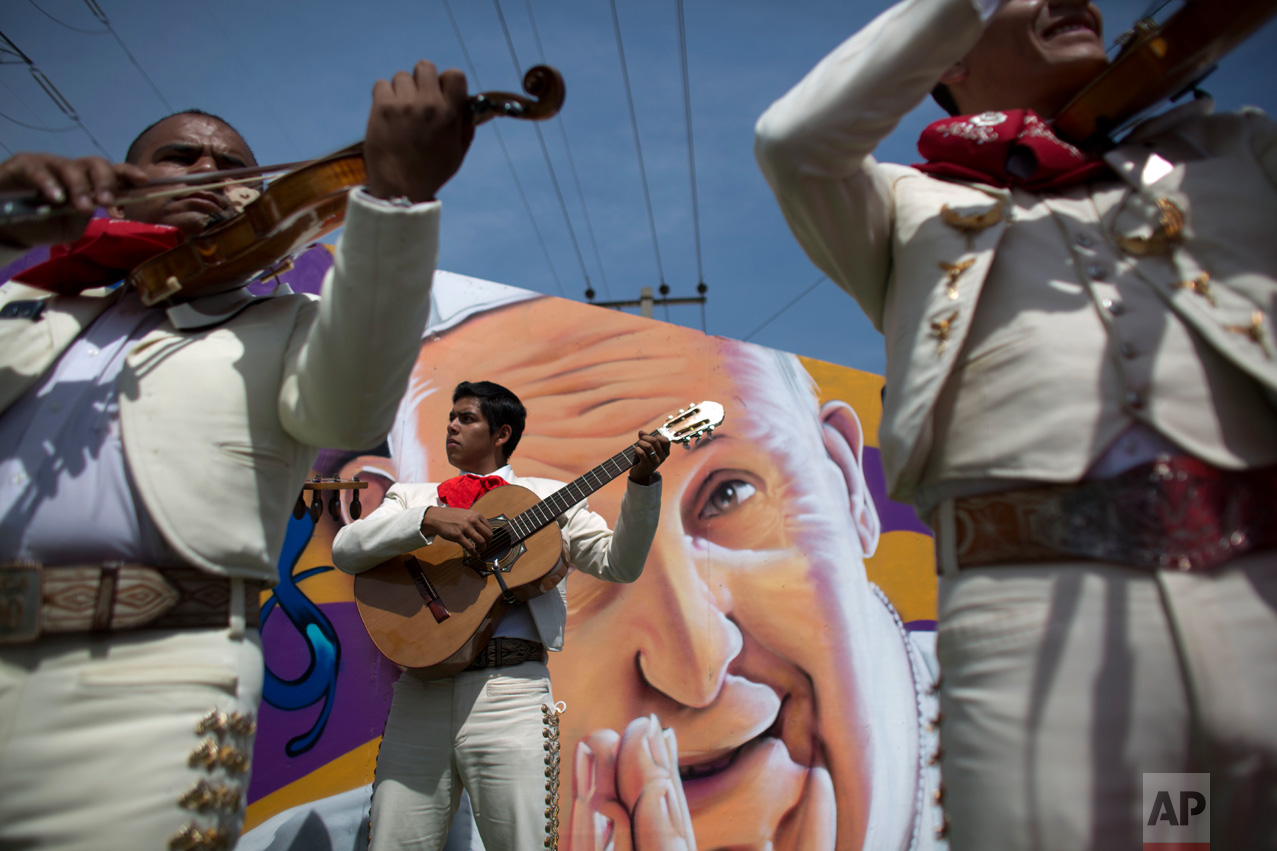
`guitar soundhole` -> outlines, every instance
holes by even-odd
[[[494,532],[493,542],[477,559],[468,555],[464,557],[464,564],[481,575],[487,576],[498,570],[508,573],[516,560],[525,552],[526,548],[521,540],[513,540],[508,525],[508,518],[504,514],[489,518]]]

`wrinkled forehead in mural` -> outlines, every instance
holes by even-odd
[[[621,314],[544,299],[475,317],[425,343],[392,445],[400,480],[438,480],[454,474],[441,454],[453,386],[462,380],[495,380],[515,390],[529,410],[527,431],[510,462],[518,475],[573,479],[689,403],[711,398],[725,406],[727,419],[713,440],[685,453],[677,448],[663,467],[662,520],[643,576],[632,585],[616,585],[573,573],[568,578],[569,623],[565,650],[550,659],[556,698],[563,700],[564,805],[575,828],[592,823],[582,811],[596,808],[612,821],[628,819],[623,802],[598,800],[623,749],[644,744],[616,741],[634,719],[653,715],[677,737],[679,773],[700,847],[751,846],[770,841],[785,849],[859,848],[873,819],[873,801],[892,799],[908,820],[912,792],[907,765],[916,749],[916,702],[900,630],[865,578],[863,558],[877,544],[878,520],[860,469],[861,433],[857,417],[845,403],[817,404],[809,376],[792,356]],[[617,481],[589,498],[592,508],[614,522],[625,487]],[[866,737],[872,725],[877,747],[905,760],[904,771],[877,767]],[[577,835],[573,848],[594,847]]]

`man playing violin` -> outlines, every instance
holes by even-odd
[[[467,669],[446,678],[427,678],[409,667],[396,684],[374,778],[370,835],[370,849],[443,848],[463,788],[467,790],[485,849],[500,851],[557,846],[558,822],[554,799],[558,785],[557,716],[551,691],[546,652],[562,650],[567,613],[565,583],[512,608],[497,625],[493,637]],[[445,457],[461,475],[438,484],[395,483],[375,512],[339,530],[332,547],[333,563],[347,573],[359,573],[442,538],[477,556],[493,539],[493,529],[485,515],[471,507],[483,492],[512,483],[547,498],[564,484],[547,478],[516,477],[508,463],[524,432],[527,410],[515,394],[499,384],[463,381],[453,391],[445,442]],[[638,432],[636,464],[630,469],[615,532],[582,501],[558,518],[566,560],[576,569],[609,582],[633,582],[641,575],[658,526],[662,487],[658,468],[668,455],[671,443],[663,434]],[[659,746],[668,749],[661,765],[677,763],[669,732]],[[690,836],[685,803],[683,821]]]
[[[1212,114],[1209,100],[1194,101],[1146,121],[1101,155],[1089,155],[1056,136],[1049,121],[1107,65],[1099,10],[1083,0],[905,0],[839,47],[761,117],[756,152],[792,229],[811,259],[851,294],[885,336],[888,365],[880,444],[891,495],[913,503],[934,529],[940,574],[941,760],[952,848],[1137,848],[1150,815],[1142,799],[1145,773],[1208,773],[1212,836],[1223,847],[1272,847],[1277,841],[1277,660],[1277,407],[1277,362],[1271,312],[1277,308],[1277,127],[1261,113]],[[876,162],[873,149],[933,90],[953,115],[926,128],[918,146],[927,162],[910,167]]]
[[[240,833],[263,670],[258,632],[259,593],[273,582],[290,509],[320,447],[368,448],[385,439],[409,375],[427,316],[441,210],[435,194],[461,165],[473,134],[464,75],[423,63],[375,86],[364,149],[369,181],[350,193],[345,229],[320,299],[285,291],[257,298],[235,281],[222,292],[147,308],[129,286],[110,286],[113,258],[72,253],[53,269],[57,293],[12,281],[0,288],[0,685],[0,846],[72,849],[229,849]],[[0,190],[32,190],[69,213],[42,222],[0,225],[1,263],[33,246],[77,239],[96,205],[130,221],[127,238],[177,242],[235,214],[236,204],[221,191],[204,189],[124,204],[154,178],[206,173],[256,162],[246,141],[224,120],[195,110],[164,118],[138,136],[124,164],[21,153],[0,165]],[[94,232],[113,237],[109,221]]]

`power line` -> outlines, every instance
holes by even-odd
[[[590,279],[553,165],[538,122],[532,123],[543,154],[551,180],[586,286],[587,293],[592,291]],[[512,39],[498,0],[493,0],[500,25],[503,32],[514,67],[516,77],[523,73]]]
[[[654,216],[648,186],[628,72],[615,0],[610,0],[610,4],[629,114],[633,131],[641,180],[658,272],[660,284],[667,287],[660,255]]]
[[[79,128],[74,124],[59,128],[37,126],[23,122],[5,113],[0,113],[0,116],[14,124],[39,132],[56,133],[73,132]],[[6,82],[0,79],[0,83],[17,102],[34,114],[35,110]],[[0,53],[5,52],[0,49]],[[0,64],[4,64],[2,59]]]
[[[572,151],[565,128],[566,122],[561,113],[553,122],[558,128],[567,157],[570,171],[582,210],[585,222],[588,240],[595,258],[605,297],[610,298],[610,288],[593,229],[591,219]],[[540,62],[545,65],[546,60],[532,8],[530,0],[524,0]],[[591,297],[587,291],[587,298]]]
[[[85,4],[96,18],[102,23],[106,30],[115,40],[130,61],[146,81],[156,95],[170,113],[177,112],[164,96],[150,76],[141,66],[111,24],[106,14],[95,0],[84,0]]]
[[[560,295],[566,297],[564,290],[535,217],[519,180],[513,163],[498,126],[493,125],[493,129],[519,195]],[[459,43],[464,58],[476,88],[482,90],[478,75],[448,0],[441,0]]]
[[[748,341],[767,326],[817,287],[818,285],[827,280],[827,276],[822,274],[810,286],[784,306],[777,311],[749,334],[741,339],[744,341]]]
[[[14,124],[24,128],[39,132],[55,133],[70,132],[74,131],[79,128],[74,125],[62,128],[53,128],[43,127],[23,122],[5,113],[0,112],[0,117]]]
[[[49,13],[33,0],[28,0],[29,4],[46,17],[65,29],[79,33],[95,35],[105,34],[107,30],[88,30],[70,25]]]
[[[31,59],[14,44],[4,33],[0,31],[0,54],[8,53],[18,57],[28,68],[30,74],[63,114],[72,120],[85,134],[96,148],[109,159],[110,155],[84,124],[76,111],[65,97]]]
[[[691,196],[693,218],[695,251],[697,268],[697,293],[703,297],[707,290],[703,273],[698,196],[695,164],[688,55],[683,0],[677,0],[678,29],[683,85]],[[701,305],[702,321],[702,331],[706,331],[704,301]]]

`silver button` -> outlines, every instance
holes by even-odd
[[[1086,272],[1090,278],[1098,280],[1103,280],[1107,273],[1106,267],[1101,265],[1095,264],[1087,267]]]
[[[1119,353],[1125,358],[1129,359],[1134,358],[1137,354],[1135,347],[1129,344],[1123,344],[1119,345]]]
[[[96,357],[99,353],[99,349],[95,347],[89,347],[86,353],[88,357]]]
[[[14,474],[11,478],[12,484],[19,485],[27,481],[27,475],[21,471]]]
[[[1075,237],[1075,243],[1079,246],[1086,248],[1090,247],[1094,244],[1094,240],[1088,235],[1084,233],[1078,233]]]
[[[1111,315],[1116,316],[1122,315],[1126,309],[1123,302],[1112,299],[1105,298],[1102,303],[1105,308]]]
[[[1125,396],[1125,401],[1130,407],[1138,409],[1143,407],[1143,398],[1138,392],[1132,391],[1128,391]]]

